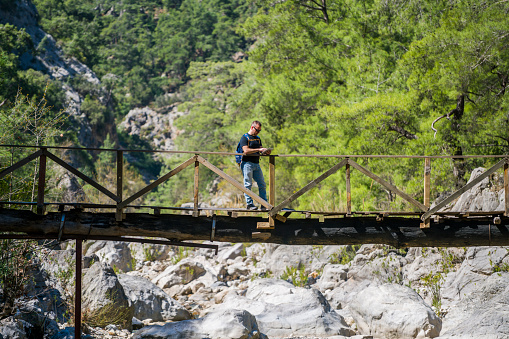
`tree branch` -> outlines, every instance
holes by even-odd
[[[388,128],[388,129],[399,133],[404,137],[410,140],[414,140],[419,138],[416,135],[409,132],[403,128],[399,126],[395,125],[390,125]]]

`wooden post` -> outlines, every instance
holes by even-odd
[[[75,338],[81,338],[81,301],[82,279],[82,239],[76,239],[76,251],[75,274],[75,295],[74,316],[75,334]]]
[[[44,200],[45,187],[46,167],[46,148],[40,148],[43,152],[40,157],[39,170],[38,184],[37,207],[37,214],[42,215],[43,215],[45,211]]]
[[[123,151],[119,150],[117,150],[116,161],[117,159],[117,198],[118,196],[119,200],[117,203],[117,205],[122,202],[123,196]],[[118,208],[117,206],[116,215],[116,221],[122,221],[123,217],[123,208]]]
[[[505,216],[509,216],[509,159],[506,159],[506,163],[504,165],[504,182],[505,200]]]
[[[198,217],[199,215],[198,206],[199,200],[198,202],[199,188],[199,161],[195,160],[194,182],[194,202],[193,217]]]
[[[431,159],[429,158],[425,158],[424,165],[424,190],[423,195],[424,193],[423,203],[426,207],[430,208],[430,197],[431,175]],[[430,226],[430,218],[428,218],[424,220],[424,222],[419,226],[422,228],[429,228]]]
[[[350,165],[348,162],[345,167],[346,167],[346,187],[347,211],[347,216],[351,215],[351,191],[350,172]]]
[[[275,156],[271,155],[269,157],[269,204],[273,206],[275,206],[276,195],[275,180]],[[274,228],[275,224],[275,219],[274,217],[269,215],[269,226]]]
[[[275,206],[276,189],[275,188],[275,156],[271,155],[269,157],[269,203],[273,206]]]

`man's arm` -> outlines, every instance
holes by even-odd
[[[250,148],[247,146],[243,146],[242,148],[244,153],[246,154],[250,154],[258,152],[265,152],[265,154],[270,154],[270,150],[269,150],[266,148],[260,147],[262,148]]]

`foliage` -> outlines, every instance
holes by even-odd
[[[15,300],[24,295],[31,276],[31,272],[34,268],[34,253],[37,248],[37,242],[32,240],[22,240],[0,239],[0,284],[2,288],[2,294],[4,303],[0,315],[0,319],[10,316],[16,309]]]
[[[124,306],[120,306],[116,304],[113,298],[107,298],[109,299],[107,304],[101,307],[96,309],[92,309],[86,308],[83,312],[82,319],[83,323],[87,326],[94,327],[105,327],[110,324],[120,325],[125,328],[130,319],[128,319],[131,314],[129,307]]]
[[[190,255],[189,250],[186,248],[181,246],[177,246],[176,249],[175,256],[171,258],[171,261],[173,265],[177,264],[177,263],[186,258]]]
[[[342,247],[335,252],[329,256],[329,263],[334,264],[340,264],[345,265],[349,263],[353,260],[355,256],[357,251],[360,249],[361,245],[350,245]]]
[[[308,276],[305,270],[305,266],[303,265],[298,266],[300,267],[288,266],[286,267],[280,278],[280,279],[285,280],[291,282],[294,286],[303,287],[307,285],[308,283]]]

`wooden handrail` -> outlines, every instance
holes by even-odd
[[[44,199],[44,193],[46,177],[46,159],[52,160],[112,199],[117,204],[94,204],[106,208],[116,207],[117,222],[123,219],[123,209],[130,207],[132,202],[149,192],[187,167],[194,163],[194,201],[192,210],[194,216],[198,216],[200,211],[198,199],[199,165],[203,165],[235,187],[269,210],[269,219],[273,224],[273,218],[284,219],[279,213],[292,202],[315,187],[322,181],[345,166],[346,193],[347,195],[346,210],[343,214],[348,216],[352,213],[351,194],[351,169],[355,169],[401,197],[420,210],[421,218],[424,222],[424,227],[429,226],[429,218],[434,214],[444,215],[439,210],[481,181],[502,167],[504,171],[505,206],[504,215],[509,217],[509,159],[507,155],[474,155],[452,156],[415,156],[393,155],[305,155],[299,154],[281,155],[269,154],[269,187],[268,202],[263,199],[252,191],[247,189],[239,182],[211,163],[199,154],[208,154],[232,156],[238,153],[222,152],[166,151],[86,148],[51,146],[36,146],[0,145],[0,147],[10,147],[38,148],[40,149],[0,172],[0,179],[39,157],[39,176],[38,180],[37,209],[39,214],[43,214],[46,203]],[[452,159],[463,158],[503,158],[499,162],[482,174],[452,194],[439,204],[430,209],[431,172],[431,159]],[[193,153],[192,157],[131,196],[124,199],[122,186],[124,181],[123,172],[123,158],[125,152],[144,152],[186,154]],[[424,159],[424,193],[423,203],[416,200],[393,185],[351,159],[352,158],[397,158]],[[275,165],[275,157],[343,158],[341,161],[278,204],[276,204]],[[52,153],[47,149],[54,149],[112,151],[116,152],[117,180],[116,195]],[[16,204],[16,202],[0,202],[1,204],[8,203]],[[155,209],[163,207],[151,206]],[[415,211],[408,213],[414,215]]]

